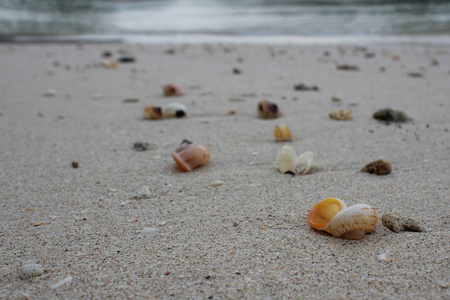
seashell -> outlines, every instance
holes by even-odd
[[[286,141],[290,141],[292,140],[289,128],[285,125],[281,124],[276,126],[273,132],[275,139],[277,142]]]
[[[289,173],[294,175],[297,174],[299,175],[306,174],[310,171],[313,166],[313,154],[310,150],[304,153],[297,157],[297,155],[295,151],[292,147],[285,145],[280,150],[278,154],[277,161],[279,171],[284,174]]]
[[[353,117],[352,113],[344,109],[334,109],[336,110],[332,110],[329,114],[329,117],[336,120],[351,120]]]
[[[173,117],[180,118],[184,117],[187,115],[186,108],[183,104],[177,103],[171,103],[167,105],[162,109],[163,116],[166,118],[170,118]]]
[[[310,226],[316,229],[320,230],[324,230],[330,233],[329,226],[331,221],[334,216],[348,206],[341,200],[337,198],[326,198],[313,206],[309,212],[307,217],[307,221]]]
[[[332,218],[329,225],[330,233],[335,237],[339,237],[352,240],[358,240],[363,238],[367,234],[373,231],[378,221],[377,213],[373,207],[369,205],[363,204],[358,204],[340,211]]]
[[[297,160],[297,155],[295,151],[292,147],[285,145],[279,151],[277,160],[278,166],[278,170],[282,173],[289,173],[295,174],[296,170]]]
[[[308,151],[298,156],[296,166],[296,173],[300,175],[305,174],[306,174],[310,171],[313,166],[313,153],[310,151]]]
[[[163,115],[161,107],[153,106],[146,106],[143,110],[143,115],[144,119],[153,119],[151,120],[162,119],[163,117]]]
[[[279,117],[281,114],[281,112],[279,112],[278,106],[275,104],[266,100],[264,100],[259,102],[257,107],[259,116],[264,119],[270,119]]]
[[[164,86],[163,89],[164,96],[168,97],[175,96],[180,96],[184,95],[184,94],[178,86],[174,84],[168,84]]]
[[[176,163],[186,172],[190,172],[196,168],[204,165],[210,160],[210,155],[207,149],[203,146],[199,146],[194,144],[188,140],[183,140],[180,145],[175,151],[172,156]]]

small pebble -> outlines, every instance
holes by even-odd
[[[78,168],[79,166],[78,162],[74,161],[72,161],[72,167],[74,168]]]
[[[410,231],[421,232],[426,231],[424,227],[420,222],[408,217],[404,217],[397,215],[389,213],[384,213],[381,218],[382,224],[394,232],[398,233],[401,231]]]
[[[118,60],[119,63],[133,63],[137,60],[133,57],[123,56],[125,57],[120,57]]]
[[[242,73],[240,69],[237,68],[233,68],[233,74],[234,74],[238,75]]]
[[[139,99],[135,98],[126,98],[128,99],[124,99],[123,102],[126,103],[135,103],[139,102]]]
[[[56,90],[52,89],[49,89],[45,92],[44,92],[43,96],[46,97],[52,97],[56,96]]]
[[[223,184],[223,182],[219,180],[214,181],[211,185],[212,186],[219,186]]]
[[[300,91],[317,91],[320,89],[315,85],[308,85],[303,83],[299,83],[299,84],[294,85],[294,89]]]
[[[423,74],[418,72],[410,72],[409,71],[408,76],[414,78],[419,78],[423,77]]]
[[[40,221],[38,221],[31,224],[36,227],[40,226],[44,224],[44,222]]]
[[[43,267],[41,265],[37,264],[27,264],[20,267],[19,267],[18,271],[18,275],[20,279],[25,280],[29,279],[33,277],[40,276],[44,273]]]
[[[331,99],[332,101],[336,102],[340,102],[342,100],[339,96],[333,95]]]
[[[152,193],[151,192],[150,187],[146,186],[142,186],[140,190],[139,190],[137,194],[131,197],[133,199],[140,200],[144,199],[148,199],[152,197]]]
[[[344,109],[334,109],[336,110],[332,110],[329,114],[329,116],[331,119],[340,120],[351,120],[353,117],[352,113]]]
[[[372,174],[381,175],[386,175],[391,173],[391,167],[390,163],[386,162],[383,160],[378,160],[368,164],[361,169],[361,172],[364,172]]]
[[[354,65],[344,64],[337,66],[337,70],[352,71],[357,71],[359,70],[358,66]]]
[[[137,151],[144,151],[149,150],[150,146],[149,143],[145,142],[135,142],[133,146],[133,148]]]
[[[155,234],[157,230],[157,229],[152,227],[149,227],[142,229],[140,233],[143,234]]]

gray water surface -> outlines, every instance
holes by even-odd
[[[0,0],[0,35],[144,35],[197,34],[271,36],[281,35],[306,36],[346,36],[441,34],[450,34],[450,1],[405,1],[343,0],[339,1],[275,0],[139,0],[131,1],[95,0]]]

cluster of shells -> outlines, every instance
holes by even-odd
[[[348,207],[340,198],[327,198],[313,205],[307,216],[307,222],[314,229],[326,232],[335,237],[353,240],[359,240],[374,230],[378,221],[377,213],[372,206],[365,204],[359,204]],[[285,145],[278,151],[277,166],[280,173],[298,175],[308,174],[314,167],[314,155],[310,150],[298,155],[291,146]],[[207,148],[184,139],[172,155],[174,160],[183,171],[189,172],[208,163],[210,154]],[[166,118],[181,118],[187,115],[185,106],[179,103],[171,103],[163,107],[150,106],[144,107],[143,114],[145,119],[156,120]],[[263,119],[274,119],[282,115],[277,105],[267,100],[258,102],[257,109],[259,117]],[[392,171],[390,164],[379,159],[363,167],[360,171],[382,175],[388,174]],[[385,109],[375,113],[373,117],[377,119],[392,121],[403,121],[408,120],[407,116],[392,109]],[[291,133],[288,127],[282,123],[274,128],[273,134],[276,142],[287,142],[292,141]],[[171,83],[163,87],[163,92],[166,97],[180,96],[184,94],[179,87]],[[352,120],[352,114],[345,110],[335,110],[330,113],[329,117],[338,120]]]
[[[315,204],[308,213],[307,221],[310,226],[315,229],[327,232],[335,237],[353,240],[360,240],[367,234],[371,233],[375,228],[378,221],[378,217],[376,211],[372,206],[365,204],[359,204],[348,207],[342,199],[334,198],[327,198]]]

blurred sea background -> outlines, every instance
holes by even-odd
[[[79,39],[97,39],[135,41],[156,41],[164,37],[182,37],[186,39],[207,36],[246,37],[250,36],[264,38],[276,37],[319,38],[331,39],[339,37],[355,38],[416,36],[433,37],[439,40],[450,40],[450,0],[409,0],[402,1],[370,0],[206,0],[19,0],[0,0],[0,40],[8,40],[65,39],[75,37]]]

